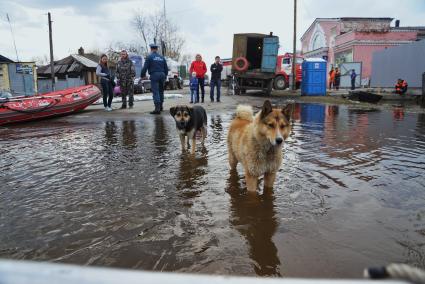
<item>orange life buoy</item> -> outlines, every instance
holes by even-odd
[[[238,71],[242,72],[247,70],[249,64],[246,58],[244,57],[239,57],[235,59],[235,64],[234,68]]]

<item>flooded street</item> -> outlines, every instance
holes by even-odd
[[[43,260],[92,265],[133,268],[149,270],[223,274],[312,277],[361,277],[363,268],[402,261],[425,269],[425,114],[386,110],[313,104],[296,104],[293,132],[284,147],[284,161],[276,181],[274,192],[260,192],[255,196],[247,195],[241,166],[236,174],[229,174],[227,158],[226,138],[233,111],[208,112],[208,135],[205,147],[198,145],[196,156],[181,152],[173,118],[168,114],[156,117],[145,115],[133,120],[91,120],[75,122],[64,119],[50,120],[18,126],[0,128],[0,258]]]

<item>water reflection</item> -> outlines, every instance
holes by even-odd
[[[169,142],[169,136],[167,128],[167,125],[164,120],[164,118],[161,114],[161,116],[156,116],[154,119],[153,139],[153,143],[155,147],[155,151],[159,157],[164,155],[166,150],[167,150],[167,146]]]
[[[198,196],[202,192],[201,188],[205,183],[204,178],[208,173],[208,149],[203,145],[201,149],[197,149],[196,155],[194,156],[188,153],[182,153],[180,158],[179,169],[177,177],[176,190],[180,193],[178,194],[186,199],[191,199]],[[187,204],[191,204],[191,201],[184,201],[189,203]]]
[[[222,119],[220,115],[211,115],[210,124],[209,126],[212,131],[212,135],[211,133],[213,143],[221,143],[222,139],[222,135],[226,134],[224,133],[223,132]]]
[[[274,202],[275,200],[273,190],[265,190],[261,196],[254,193],[242,193],[240,182],[237,172],[231,171],[227,186],[227,192],[230,196],[230,208],[231,212],[230,221],[231,225],[236,228],[247,241],[249,249],[249,255],[253,262],[255,273],[260,276],[281,276],[279,269],[280,261],[277,252],[276,246],[272,239],[279,225],[277,220]]]
[[[123,121],[122,124],[122,133],[123,145],[128,149],[133,149],[137,147],[137,137],[135,121],[133,120],[131,121]]]
[[[105,144],[112,146],[117,144],[117,137],[116,135],[117,131],[117,127],[114,121],[107,121],[105,124]]]
[[[404,118],[404,108],[402,107],[393,107],[393,118],[396,120],[403,120]]]
[[[181,154],[179,140],[171,117],[140,116],[136,121],[92,121],[61,123],[47,121],[22,127],[0,128],[1,145],[0,154],[0,257],[21,259],[22,258],[156,270],[255,275],[283,275],[318,277],[355,277],[366,264],[386,263],[394,260],[423,267],[425,224],[424,200],[425,144],[425,115],[406,111],[402,119],[394,118],[392,110],[357,110],[352,106],[323,106],[296,104],[293,133],[285,146],[285,159],[277,177],[275,191],[252,196],[244,194],[243,175],[231,175],[228,180],[226,137],[232,113],[211,113],[208,118],[208,135],[205,149],[198,143],[196,155]]]

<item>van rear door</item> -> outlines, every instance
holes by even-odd
[[[275,36],[271,37],[265,37],[263,40],[263,51],[262,58],[261,71],[264,72],[274,73],[276,68],[277,58],[279,46],[279,38]]]

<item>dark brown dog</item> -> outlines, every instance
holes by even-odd
[[[202,136],[202,142],[203,144],[206,137],[207,132],[206,128],[207,124],[207,115],[205,110],[203,107],[199,106],[190,107],[185,105],[178,105],[170,109],[170,113],[173,117],[176,123],[176,127],[179,133],[182,149],[184,152],[186,143],[185,139],[187,135],[187,143],[188,149],[190,146],[189,139],[192,139],[192,146],[191,151],[193,155],[195,152],[196,132],[201,130]]]

